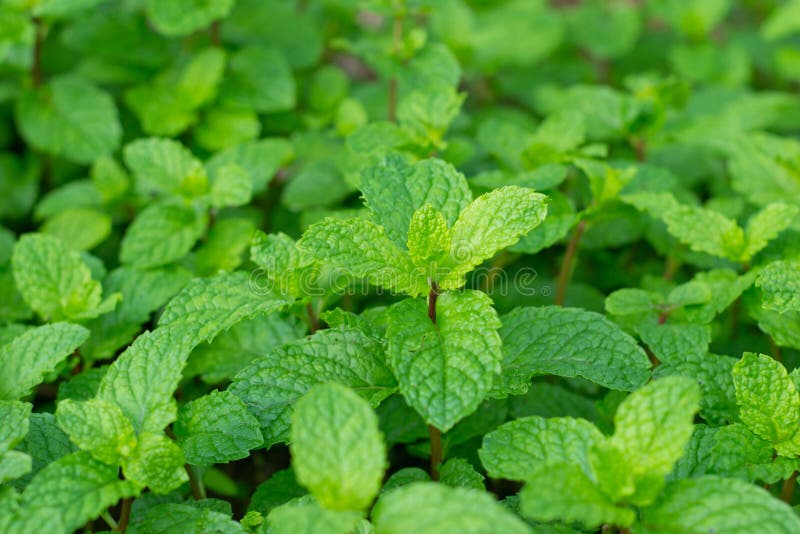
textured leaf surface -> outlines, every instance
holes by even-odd
[[[67,323],[57,323],[30,329],[0,348],[0,399],[16,399],[26,394],[30,388],[42,382],[46,373],[52,372],[57,365],[68,356],[88,337],[89,333],[86,329],[78,325]]]
[[[413,213],[408,231],[408,240],[407,244],[411,258],[417,266],[426,266],[440,258],[446,258],[450,251],[451,243],[448,226],[443,214],[428,203]]]
[[[29,418],[31,414],[32,406],[31,404],[13,400],[0,400],[0,454],[13,449],[27,435],[29,428]]]
[[[250,450],[259,447],[264,441],[257,421],[240,399],[231,393],[214,391],[181,407],[173,429],[188,463],[195,465],[208,465],[226,462],[247,457]]]
[[[467,206],[472,198],[466,179],[450,164],[438,159],[425,159],[411,166],[398,157],[389,157],[379,164],[366,170],[362,175],[361,188],[366,204],[370,210],[375,221],[386,229],[387,236],[399,247],[406,247],[410,223],[415,212],[427,204],[441,213],[448,226],[454,224],[461,210]]]
[[[794,205],[783,203],[772,203],[763,208],[749,219],[746,228],[746,244],[741,256],[746,261],[763,249],[769,242],[777,237],[781,232],[790,227],[793,221],[800,212],[800,208]]]
[[[763,304],[765,308],[781,312],[790,311],[800,311],[800,263],[785,261],[777,261],[770,264],[759,273],[755,283],[763,292]]]
[[[292,463],[298,482],[309,489],[312,494],[325,508],[343,510],[360,510],[368,507],[380,489],[384,471],[387,467],[386,448],[379,430],[377,417],[368,403],[348,388],[334,383],[329,383],[314,387],[297,402],[292,416],[290,449],[292,454]]]
[[[77,163],[88,164],[98,157],[108,155],[119,146],[122,132],[113,98],[84,78],[69,75],[57,77],[41,88],[24,92],[17,103],[16,116],[21,135],[34,147]]]
[[[136,445],[136,438],[133,426],[119,407],[112,403],[101,399],[93,399],[85,401],[74,401],[67,399],[58,404],[56,415],[58,423],[61,428],[79,448],[88,452],[95,458],[105,463],[114,465],[119,463],[120,459],[130,453]]]
[[[234,0],[175,0],[167,2],[156,0],[147,0],[147,11],[157,29],[164,34],[172,36],[186,35],[207,26],[216,19],[226,16],[234,4]]]
[[[537,416],[531,416],[506,423],[484,437],[478,456],[491,477],[525,481],[534,473],[543,462],[573,462],[581,466],[584,471],[589,471],[589,449],[605,438],[596,427],[587,421],[570,417],[545,419]]]
[[[113,308],[115,300],[108,300],[101,302],[102,289],[100,283],[92,279],[92,273],[78,252],[68,249],[59,239],[39,234],[27,234],[20,239],[14,249],[12,260],[17,287],[25,300],[40,316],[49,321],[89,318],[94,317]]]
[[[241,371],[230,386],[229,391],[241,398],[260,423],[266,446],[285,440],[288,436],[292,405],[314,385],[330,381],[335,381],[352,389],[375,406],[396,390],[397,382],[385,363],[382,345],[359,330],[343,328],[320,331],[308,338],[287,344],[270,352]]]
[[[514,244],[544,220],[547,212],[547,197],[530,189],[516,186],[505,186],[479,197],[463,210],[452,227],[452,255],[457,264],[453,271],[441,284],[443,288],[452,288],[461,286],[461,276],[469,272],[484,261],[491,258],[499,251]]]
[[[738,224],[721,213],[708,209],[692,206],[680,206],[665,212],[662,216],[670,233],[694,250],[733,260],[738,260],[745,242],[744,232]]]
[[[63,457],[44,468],[35,476],[22,495],[22,504],[32,510],[39,508],[51,508],[58,511],[67,530],[71,532],[95,517],[122,498],[135,495],[137,489],[133,483],[119,479],[118,468],[95,460],[87,452],[77,452]]]
[[[184,468],[185,459],[181,449],[168,437],[160,433],[144,432],[139,435],[137,443],[131,454],[125,457],[122,462],[125,478],[143,487],[148,487],[154,494],[167,494],[188,480],[188,475]]]
[[[800,421],[800,399],[795,385],[782,365],[769,356],[751,353],[745,353],[743,357],[733,368],[733,375],[740,418],[755,434],[773,444],[779,453],[793,456],[800,453],[800,443],[794,443]]]
[[[788,505],[773,497],[763,489],[739,480],[708,476],[676,482],[667,488],[658,503],[644,510],[641,522],[643,532],[664,532],[688,534],[698,534],[712,532],[721,534],[751,532],[778,534],[797,532],[800,528],[800,520]]]
[[[193,247],[205,230],[207,221],[205,214],[192,208],[179,205],[153,204],[140,213],[128,228],[123,239],[119,259],[125,264],[140,268],[150,268],[168,264],[183,258]]]
[[[146,432],[159,432],[176,417],[176,406],[172,396],[181,378],[181,373],[193,344],[185,333],[175,328],[159,328],[154,331],[142,334],[135,341],[109,368],[98,389],[97,398],[117,404],[132,424],[137,433]]]
[[[462,458],[452,458],[443,464],[440,470],[440,482],[451,487],[459,487],[470,488],[480,490],[485,490],[484,479],[486,478],[480,473],[466,460]]]
[[[240,144],[216,153],[205,163],[209,173],[213,178],[220,169],[228,164],[237,164],[246,170],[252,179],[252,189],[254,193],[262,192],[280,166],[288,162],[294,154],[291,144],[283,138],[267,138]]]
[[[359,514],[353,512],[329,510],[322,507],[312,500],[308,502],[292,503],[277,508],[270,512],[266,520],[266,528],[261,531],[271,534],[316,534],[322,532],[329,534],[348,534],[354,531],[355,526],[359,520]]]
[[[636,516],[633,510],[616,506],[595,484],[577,464],[558,462],[538,465],[528,478],[527,483],[520,493],[520,505],[522,514],[529,518],[544,522],[558,520],[565,522],[576,522],[588,528],[595,528],[605,523],[623,526],[631,526]]]
[[[207,507],[195,506],[189,504],[173,503],[161,503],[146,509],[140,517],[141,522],[137,524],[137,531],[165,534],[203,533],[207,532],[217,534],[241,534],[245,532],[241,525],[230,518],[229,514],[224,514]]]
[[[295,104],[295,82],[290,67],[283,55],[278,50],[252,46],[244,48],[232,56],[230,63],[230,72],[226,78],[221,93],[222,100],[236,107],[240,107],[264,113],[271,113],[292,109]]]
[[[427,280],[424,274],[415,276],[413,264],[408,254],[397,247],[389,238],[384,228],[366,219],[353,219],[341,220],[327,219],[308,228],[297,245],[304,249],[324,263],[334,268],[337,275],[342,276],[349,281],[365,280],[373,284],[402,293],[417,296],[427,292]]]
[[[146,191],[153,191],[164,193],[193,195],[202,192],[207,184],[206,172],[201,163],[189,150],[180,143],[170,139],[153,137],[140,139],[126,145],[123,152],[125,163],[131,170],[142,188]]]
[[[530,533],[530,528],[524,522],[498,503],[486,492],[462,488],[452,488],[429,482],[416,482],[386,493],[378,502],[373,512],[373,518],[376,534],[404,534],[410,532],[421,534],[455,533],[474,534],[493,532],[501,532],[505,534]]]
[[[427,314],[427,306],[423,300],[409,299],[389,309],[389,326],[387,332],[389,360],[400,385],[400,390],[410,405],[430,424],[443,431],[449,430],[456,422],[473,412],[488,394],[499,371],[502,357],[500,337],[497,332],[500,322],[489,298],[482,292],[467,291],[462,293],[448,292],[439,296],[436,305],[436,324],[432,323]]]
[[[167,305],[159,321],[160,327],[179,323],[181,328],[191,335],[195,343],[204,340],[212,340],[218,333],[228,329],[243,319],[276,311],[288,303],[285,299],[252,285],[247,273],[241,272],[221,273],[208,278],[199,278],[192,281],[174,298]]]
[[[538,374],[552,374],[569,377],[580,376],[611,389],[630,391],[642,385],[650,375],[650,363],[645,353],[636,341],[602,316],[596,313],[574,308],[564,308],[552,306],[539,308],[520,308],[502,317],[503,324],[500,333],[503,343],[503,373],[499,393],[522,394],[528,389],[531,377]]]

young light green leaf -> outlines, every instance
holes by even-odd
[[[112,221],[110,216],[95,209],[83,208],[67,208],[48,219],[42,226],[40,230],[43,234],[50,235],[60,240],[74,250],[80,251],[91,250],[106,239],[112,231]]]
[[[587,421],[570,417],[544,419],[537,416],[530,416],[505,423],[496,430],[485,435],[479,454],[482,463],[491,477],[513,480],[528,480],[541,464],[549,462],[570,462],[581,466],[585,472],[589,472],[589,450],[605,438],[596,427]]]
[[[215,173],[210,193],[211,200],[211,204],[216,207],[233,207],[245,205],[250,201],[252,193],[252,180],[248,172],[241,166],[234,164],[228,164],[218,168]]]
[[[262,445],[263,440],[257,419],[251,415],[244,403],[232,393],[214,391],[181,407],[173,428],[178,444],[182,449],[188,463],[203,466],[227,462],[247,457],[250,451]]]
[[[497,332],[500,323],[489,297],[478,291],[467,291],[462,293],[448,292],[438,297],[436,304],[436,325],[430,320],[424,300],[409,299],[390,308],[387,335],[389,361],[398,379],[400,390],[410,405],[430,424],[443,431],[449,430],[457,422],[474,411],[489,393],[496,376],[499,372],[502,358],[500,337]]]
[[[501,532],[505,534],[523,534],[531,532],[530,528],[520,519],[501,505],[485,492],[467,488],[452,488],[430,482],[415,482],[385,493],[378,502],[373,511],[373,518],[376,534],[404,534],[410,532],[418,534],[438,534],[444,532]]]
[[[754,284],[763,291],[763,304],[764,308],[781,312],[792,311],[800,311],[800,263],[787,261],[775,261],[766,266],[759,274]]]
[[[428,285],[424,275],[415,275],[413,264],[408,253],[398,248],[389,238],[384,228],[368,220],[355,218],[344,220],[327,219],[308,228],[297,245],[321,261],[335,269],[338,275],[343,276],[349,281],[364,280],[387,289],[415,296],[427,293]]]
[[[148,0],[146,5],[148,14],[158,30],[166,35],[173,36],[186,35],[205,27],[217,19],[225,17],[230,11],[234,4],[234,0],[204,0],[200,1],[190,0],[175,0],[167,2],[156,0]]]
[[[68,323],[57,323],[33,328],[23,333],[7,344],[0,347],[0,399],[13,400],[23,396],[33,387],[41,382],[45,374],[53,371],[55,367],[87,339],[89,332],[83,327]]]
[[[642,501],[650,499],[655,490],[650,487],[640,488],[642,482],[647,486],[663,486],[663,478],[671,472],[676,461],[683,455],[685,447],[693,432],[693,418],[699,407],[700,391],[695,380],[687,377],[673,376],[653,381],[628,396],[619,406],[614,417],[615,432],[608,443],[622,454],[619,459],[629,463],[628,475],[632,477],[636,493],[626,497],[635,504],[650,504]],[[608,473],[611,466],[599,466],[595,464],[595,472]]]
[[[462,458],[450,458],[442,466],[440,470],[440,482],[451,487],[458,487],[469,488],[483,491],[486,489],[484,482],[485,477],[480,473],[466,460]]]
[[[366,169],[361,178],[361,189],[367,206],[371,211],[373,220],[385,228],[387,236],[399,247],[404,248],[409,240],[409,227],[415,212],[427,204],[441,213],[448,226],[454,224],[461,210],[468,205],[472,197],[465,177],[451,165],[439,159],[425,159],[412,166],[399,156],[390,156],[377,165]]]
[[[77,320],[91,318],[110,311],[116,304],[117,296],[108,297],[105,301],[101,301],[102,289],[100,283],[92,279],[91,271],[78,252],[68,249],[59,239],[39,234],[26,234],[17,242],[12,259],[17,286],[25,301],[45,320],[54,321],[69,319]]]
[[[189,532],[206,532],[218,534],[244,534],[243,526],[231,519],[230,513],[222,513],[207,506],[200,506],[200,504],[210,504],[210,500],[197,502],[195,505],[189,504],[168,502],[154,505],[147,508],[137,515],[137,531],[164,534],[183,534]]]
[[[611,524],[626,528],[633,523],[636,516],[634,510],[615,505],[577,464],[565,462],[549,462],[535,466],[520,494],[520,506],[522,514],[529,518],[544,522],[556,520],[570,523],[575,522],[591,529],[604,524]]]
[[[395,391],[398,383],[384,362],[383,345],[357,329],[337,328],[320,331],[308,338],[287,344],[268,353],[241,371],[230,386],[229,391],[242,399],[260,423],[266,446],[283,441],[288,437],[292,405],[314,385],[328,381],[335,381],[352,389],[375,406]]]
[[[442,213],[434,208],[430,204],[426,204],[414,212],[410,222],[407,245],[412,260],[417,266],[428,268],[432,279],[437,280],[436,274],[438,270],[436,260],[446,261],[451,248],[449,229]]]
[[[378,427],[378,420],[370,405],[350,389],[335,383],[314,386],[308,393],[297,401],[292,417],[290,449],[292,454],[292,463],[298,482],[307,488],[320,504],[333,510],[362,510],[369,506],[380,488],[384,472],[388,465],[385,445]]]
[[[295,82],[289,65],[281,51],[255,46],[249,46],[242,49],[230,58],[230,71],[224,81],[221,91],[222,101],[235,107],[250,109],[263,113],[271,113],[289,110],[295,106],[296,96]]]
[[[733,377],[736,390],[736,399],[739,406],[739,415],[743,423],[758,436],[773,444],[779,454],[794,456],[800,453],[800,441],[797,437],[800,424],[800,398],[794,383],[783,366],[771,357],[761,354],[745,353],[742,358],[733,368]]]
[[[290,302],[287,298],[253,285],[245,272],[224,272],[208,278],[198,278],[189,283],[179,294],[168,303],[159,321],[159,326],[180,324],[180,328],[192,337],[194,344],[204,340],[210,341],[219,333],[228,329],[243,319],[249,318],[279,310]]]
[[[162,204],[158,203],[150,206],[140,213],[128,228],[123,239],[120,254],[120,261],[125,264],[140,268],[149,268],[161,266],[177,261],[187,254],[204,232],[207,222],[206,214],[193,208],[180,205]]]
[[[161,433],[144,432],[139,434],[136,446],[130,454],[122,459],[123,471],[126,479],[137,484],[141,487],[148,487],[154,494],[167,494],[188,480],[188,475],[184,467],[185,460],[181,449],[170,439]]]
[[[45,85],[37,89],[23,92],[16,105],[15,114],[20,133],[31,146],[80,164],[88,164],[98,157],[111,154],[119,145],[122,132],[113,99],[86,79],[72,75],[58,76]]]
[[[229,164],[235,164],[245,169],[251,177],[252,183],[252,190],[254,194],[263,191],[276,172],[278,168],[290,161],[294,154],[292,145],[285,138],[267,138],[256,141],[248,142],[237,145],[216,153],[206,163],[206,167],[213,180],[219,169]]]
[[[87,452],[81,451],[63,457],[44,468],[35,476],[22,494],[22,506],[31,511],[42,508],[49,508],[57,510],[67,531],[74,531],[115,503],[121,498],[130,497],[138,493],[134,483],[119,479],[118,467],[105,464],[93,458]]]
[[[148,432],[159,432],[176,417],[176,406],[172,396],[181,378],[181,373],[193,344],[191,335],[177,328],[162,328],[141,335],[111,364],[98,389],[97,398],[116,404],[130,421],[137,433]]]
[[[740,261],[745,245],[745,235],[743,230],[735,221],[716,211],[695,206],[682,205],[674,209],[666,211],[662,216],[669,232],[693,250],[736,261]]]
[[[457,265],[440,284],[443,289],[453,289],[463,285],[462,277],[484,261],[493,257],[495,253],[515,243],[544,220],[547,212],[547,197],[530,189],[516,186],[505,186],[479,197],[463,210],[452,227],[452,247],[451,254]]]
[[[17,451],[8,451],[4,453],[0,453],[0,484],[22,477],[31,471],[32,467],[32,460],[30,455]]]
[[[735,534],[743,532],[768,532],[772,533],[795,532],[800,528],[800,520],[788,505],[773,497],[763,489],[740,480],[710,476],[705,476],[676,482],[669,486],[656,504],[643,510],[641,520],[641,532],[652,533],[660,532],[703,533]]]
[[[56,417],[60,428],[69,435],[71,441],[81,449],[87,451],[96,459],[108,464],[114,465],[119,464],[120,460],[131,453],[136,446],[137,441],[133,426],[119,407],[108,401],[100,399],[93,399],[85,401],[73,401],[68,399],[59,402],[56,412]]]
[[[611,389],[630,391],[642,385],[650,375],[650,362],[642,348],[630,336],[599,314],[575,308],[552,306],[539,308],[519,308],[504,316],[500,334],[503,341],[503,368],[502,379],[494,389],[497,394],[521,394],[527,391],[532,376],[539,374],[553,374],[567,377],[580,376]]]
[[[322,507],[313,500],[302,500],[297,503],[288,503],[272,510],[267,517],[261,531],[270,534],[313,534],[317,533],[336,534],[349,534],[360,531],[354,530],[360,519],[359,514],[351,511],[331,510]]]

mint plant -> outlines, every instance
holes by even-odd
[[[800,121],[797,99],[799,2],[459,0],[141,0],[0,0],[0,523],[0,532],[249,533],[745,533],[800,532],[798,477],[800,470]]]

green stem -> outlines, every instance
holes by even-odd
[[[216,20],[212,22],[209,28],[210,41],[213,46],[219,47],[221,43],[220,34],[220,20]]]
[[[555,305],[563,306],[566,295],[566,287],[571,277],[573,266],[578,249],[579,244],[586,227],[586,220],[581,220],[575,228],[568,244],[558,275],[555,299]]]
[[[110,513],[106,509],[106,511],[101,512],[100,516],[114,532],[119,530],[119,525],[116,520],[114,520]]]
[[[33,17],[32,20],[35,30],[35,38],[33,50],[33,55],[31,69],[31,77],[34,87],[38,87],[42,85],[43,81],[43,76],[41,64],[42,50],[45,32],[41,19],[38,17]]]
[[[311,302],[310,301],[306,303],[306,310],[309,321],[309,330],[310,334],[314,334],[319,328],[319,320],[317,315]]]
[[[439,481],[440,477],[439,469],[443,459],[442,436],[441,431],[432,425],[428,425],[431,452],[430,457],[430,473],[432,480]]]
[[[202,471],[200,467],[187,464],[185,467],[188,474],[192,495],[195,501],[205,499],[207,495],[204,483],[202,477]]]
[[[795,488],[797,484],[798,471],[794,471],[790,477],[785,480],[781,488],[780,499],[787,503],[787,504],[791,504],[792,499]]]

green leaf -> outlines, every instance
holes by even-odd
[[[480,490],[485,490],[484,479],[485,477],[481,474],[466,460],[462,458],[451,458],[446,461],[440,470],[440,482],[451,487],[457,487],[470,488]]]
[[[357,329],[337,328],[320,331],[310,337],[290,343],[269,352],[244,369],[237,375],[229,388],[230,392],[242,399],[259,421],[266,446],[287,440],[293,403],[315,385],[329,381],[334,381],[351,388],[374,406],[396,391],[397,382],[384,361],[382,344]]]
[[[608,444],[621,453],[619,459],[629,463],[626,476],[632,477],[636,486],[634,495],[619,494],[635,504],[649,504],[653,486],[663,486],[663,478],[671,472],[676,461],[682,456],[693,431],[693,418],[699,407],[700,391],[694,379],[675,376],[655,380],[628,396],[619,406],[614,417],[615,431]],[[593,461],[595,470],[599,470],[598,477],[602,478],[602,474],[619,468],[619,466],[600,466]],[[640,487],[643,483],[652,487]]]
[[[552,374],[568,377],[580,376],[608,388],[625,391],[631,391],[642,385],[650,376],[650,362],[642,348],[630,336],[599,314],[579,309],[552,306],[539,308],[520,308],[502,317],[501,337],[503,341],[503,377],[495,389],[498,394],[520,394],[527,391],[532,376],[540,374]]]
[[[788,505],[773,497],[763,489],[739,480],[709,476],[675,482],[670,485],[656,504],[643,510],[641,521],[642,532],[676,532],[694,534],[713,532],[721,534],[730,534],[753,531],[764,532],[794,532],[800,530],[800,520]]]
[[[138,437],[138,441],[131,454],[123,458],[122,463],[125,478],[143,487],[148,487],[154,494],[167,494],[188,480],[188,475],[184,468],[185,459],[181,450],[173,441],[161,433],[143,432]]]
[[[569,523],[576,522],[588,528],[596,528],[603,524],[610,524],[625,527],[630,526],[634,521],[636,516],[633,510],[617,506],[599,489],[578,464],[563,462],[550,462],[537,465],[528,478],[525,486],[520,493],[520,508],[524,516],[543,522],[557,520]]]
[[[276,311],[289,303],[286,299],[252,284],[246,272],[223,273],[207,278],[198,278],[189,283],[179,294],[168,303],[159,321],[159,326],[178,324],[191,336],[195,343],[205,340],[210,341],[219,333],[228,329],[241,320]]]
[[[445,84],[438,83],[424,89],[414,91],[400,100],[397,109],[397,119],[403,129],[409,136],[412,142],[423,148],[430,147],[437,149],[446,147],[443,138],[448,128],[459,112],[461,105],[466,98],[466,94],[457,92],[455,88]]]
[[[289,161],[294,156],[292,145],[286,140],[282,138],[266,138],[260,140],[240,144],[216,153],[207,161],[206,165],[209,175],[213,178],[220,168],[232,163],[240,166],[246,170],[251,177],[253,194],[263,191],[278,169]]]
[[[502,358],[500,337],[497,332],[500,323],[489,297],[478,291],[467,291],[462,293],[448,292],[438,297],[436,304],[436,325],[428,318],[426,302],[416,299],[405,300],[389,309],[388,344],[388,358],[400,385],[400,390],[408,402],[428,423],[445,432],[461,419],[473,412],[486,397],[499,373]]]
[[[334,383],[316,385],[305,395],[297,401],[292,417],[290,450],[297,481],[308,489],[318,502],[327,508],[337,510],[362,510],[368,507],[380,489],[384,472],[387,467],[386,448],[378,428],[378,420],[370,405],[350,389]]]
[[[81,77],[69,75],[57,77],[41,88],[23,92],[16,105],[15,114],[20,133],[31,146],[80,164],[88,164],[98,157],[109,155],[119,147],[122,131],[113,100],[109,95]]]
[[[762,249],[782,232],[791,226],[792,222],[800,212],[798,206],[778,202],[767,205],[749,219],[746,228],[746,244],[742,256],[743,260],[747,261]]]
[[[708,352],[708,347],[711,341],[711,330],[707,325],[684,324],[657,324],[655,325],[644,325],[638,329],[643,342],[649,346],[655,356],[662,362],[671,362],[684,360],[693,356],[705,357]]]
[[[273,113],[292,109],[295,105],[295,82],[290,67],[282,53],[276,50],[254,46],[249,46],[242,49],[230,58],[230,71],[226,77],[221,92],[222,101],[234,107],[250,109],[263,113]]]
[[[190,251],[206,229],[207,221],[205,214],[193,208],[180,205],[153,204],[140,213],[128,228],[123,239],[120,254],[120,261],[125,264],[140,268],[148,268],[162,266],[176,261],[182,258]]]
[[[23,439],[29,431],[29,420],[32,408],[31,404],[14,400],[0,400],[0,454],[4,453],[16,447]]]
[[[361,279],[384,288],[414,296],[425,294],[428,290],[427,280],[424,275],[416,275],[409,255],[397,247],[389,238],[384,228],[368,220],[358,218],[339,220],[329,218],[308,228],[298,243],[298,247],[305,250],[311,255],[334,269],[337,275],[352,283]]]
[[[201,162],[194,157],[192,153],[179,142],[169,139],[154,137],[139,139],[126,145],[123,152],[124,160],[133,173],[141,190],[148,192],[155,192],[194,197],[205,192],[207,188],[207,179],[206,171]]]
[[[114,465],[119,464],[120,460],[132,452],[137,442],[133,426],[119,407],[112,403],[101,399],[93,399],[85,401],[74,401],[67,399],[58,403],[56,415],[59,426],[79,448],[88,452],[96,459],[108,464]]]
[[[376,534],[402,534],[410,532],[417,534],[438,534],[446,532],[502,532],[506,534],[522,534],[531,532],[530,527],[485,492],[466,488],[453,488],[430,482],[416,482],[385,493],[378,502],[373,511],[373,518]]]
[[[706,472],[710,474],[716,474],[732,478],[742,478],[751,482],[760,481],[767,483],[774,483],[791,476],[792,472],[797,469],[800,459],[780,456],[776,457],[773,445],[769,442],[760,438],[751,431],[742,423],[736,423],[723,427],[717,428],[714,435],[713,444],[710,451],[710,461]]]
[[[44,468],[34,477],[22,495],[22,506],[29,511],[44,508],[57,510],[67,531],[72,531],[79,528],[89,520],[97,517],[110,506],[114,505],[119,499],[135,495],[138,491],[133,483],[119,479],[118,468],[95,460],[86,452],[81,451],[63,457]]]
[[[18,451],[9,451],[4,453],[0,454],[0,484],[4,484],[8,481],[16,479],[30,472],[32,468],[32,460],[29,455]]]
[[[147,13],[160,33],[172,36],[186,35],[205,27],[214,21],[227,16],[234,4],[234,0],[175,0],[167,2],[163,2],[156,0],[147,0]]]
[[[218,168],[215,173],[210,193],[211,200],[211,204],[216,207],[233,207],[246,205],[250,202],[252,191],[252,181],[248,172],[241,166],[234,164],[228,164]]]
[[[97,398],[116,404],[130,421],[137,433],[148,432],[159,432],[176,417],[176,406],[172,396],[181,378],[181,373],[192,346],[191,337],[178,328],[162,328],[141,335],[111,364],[98,389]]]
[[[410,255],[414,264],[425,268],[440,258],[447,258],[451,248],[451,241],[447,223],[442,213],[434,208],[430,204],[426,204],[413,213],[408,230],[408,239],[407,244]],[[430,267],[431,278],[435,280],[438,270],[435,265]]]
[[[32,471],[21,482],[27,484],[31,478],[43,468],[62,457],[77,450],[70,441],[68,436],[58,427],[54,415],[47,413],[32,413],[29,420],[30,427],[24,439],[16,448],[20,451],[29,454],[32,459]]]
[[[736,400],[739,407],[739,415],[743,423],[758,436],[773,444],[780,455],[795,456],[800,453],[800,441],[797,437],[800,424],[800,400],[795,384],[782,365],[769,356],[752,353],[745,353],[742,358],[733,368],[733,377],[736,390]]]
[[[442,288],[453,289],[463,285],[462,277],[484,261],[493,257],[495,253],[515,243],[544,220],[547,210],[547,197],[530,189],[516,186],[505,186],[479,197],[462,211],[452,228],[452,249],[451,254],[457,265],[440,284]]]
[[[323,508],[314,501],[310,500],[297,503],[289,503],[272,510],[266,518],[266,528],[262,527],[262,532],[270,534],[315,534],[323,532],[327,534],[351,534],[359,520],[359,514],[348,511],[331,510]]]
[[[462,209],[468,205],[472,197],[465,177],[451,165],[439,159],[425,159],[411,166],[398,156],[390,156],[377,165],[366,169],[361,178],[361,189],[367,206],[370,210],[375,221],[386,229],[387,236],[399,247],[404,248],[409,240],[409,227],[415,212],[427,204],[441,213],[448,226],[453,225]]]
[[[745,233],[735,221],[716,211],[695,206],[687,206],[683,205],[667,211],[662,216],[669,232],[693,250],[736,261],[741,259],[745,245]]]
[[[212,392],[182,406],[174,426],[175,435],[188,463],[203,466],[245,458],[249,455],[249,451],[262,445],[263,440],[257,419],[251,415],[244,403],[230,392]]]
[[[307,491],[297,483],[293,469],[289,468],[275,473],[259,485],[251,497],[248,511],[256,511],[266,516],[271,510],[292,500],[307,494]]]
[[[754,284],[763,291],[763,307],[781,312],[792,311],[800,311],[800,263],[787,261],[775,261],[766,266],[759,274]]]
[[[91,250],[106,239],[110,235],[112,228],[112,222],[111,217],[97,210],[84,208],[75,208],[73,209],[65,209],[47,220],[40,229],[43,234],[50,235],[60,240],[71,248],[78,251]]]
[[[195,109],[212,102],[217,97],[217,88],[224,75],[226,55],[221,47],[210,46],[196,52],[182,69],[176,87],[177,92],[188,106]]]
[[[189,532],[199,533],[204,532],[212,532],[216,534],[241,534],[245,532],[241,525],[230,518],[230,514],[225,514],[206,507],[179,503],[161,503],[146,509],[141,515],[136,516],[141,522],[136,523],[137,531],[144,532],[157,532],[161,534],[183,534]]]
[[[602,433],[592,424],[585,420],[568,417],[547,418],[532,416],[511,421],[502,425],[496,430],[485,435],[479,454],[482,463],[491,477],[513,480],[527,480],[544,463],[561,462],[578,464],[586,473],[590,471],[589,452],[592,447],[604,439]]]
[[[57,365],[73,352],[88,337],[89,332],[81,326],[67,323],[57,323],[38,327],[26,331],[7,344],[0,347],[0,399],[13,400],[26,395],[30,389],[43,381],[45,374],[53,371]]]
[[[108,312],[115,306],[118,295],[109,297],[101,302],[102,289],[100,283],[92,279],[92,273],[78,252],[68,249],[59,239],[39,234],[26,234],[17,242],[12,259],[16,284],[25,301],[45,320],[54,321],[69,319],[77,320],[91,318]]]

